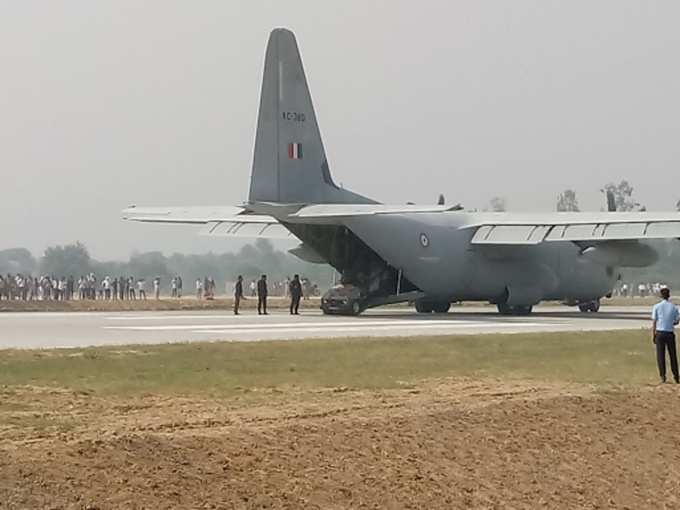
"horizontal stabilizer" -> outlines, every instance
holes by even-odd
[[[230,237],[251,238],[296,239],[287,229],[271,216],[259,214],[253,214],[241,207],[137,207],[133,206],[122,210],[122,216],[124,220],[150,223],[186,224],[203,225],[201,235]]]

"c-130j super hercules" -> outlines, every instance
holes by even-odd
[[[342,276],[345,291],[332,291],[321,300],[324,311],[342,310],[356,314],[369,307],[398,302],[415,301],[418,312],[447,312],[451,302],[466,300],[495,303],[501,313],[527,314],[540,300],[557,300],[580,306],[582,311],[596,311],[601,297],[610,293],[618,276],[618,268],[650,266],[657,258],[656,252],[642,240],[680,237],[680,213],[502,213],[470,212],[445,206],[385,205],[336,186],[331,176],[295,37],[288,29],[274,29],[267,46],[248,203],[240,207],[130,208],[123,210],[123,219],[146,222],[201,224],[207,234],[221,236],[298,238],[302,244],[290,251],[306,261],[331,264]]]

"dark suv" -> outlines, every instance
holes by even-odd
[[[320,307],[324,314],[333,314],[358,315],[365,309],[365,297],[360,288],[353,285],[348,284],[346,285],[337,285],[328,290],[322,297]]]

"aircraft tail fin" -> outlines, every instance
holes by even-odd
[[[335,203],[376,203],[371,200],[338,187],[332,180],[294,33],[286,29],[278,28],[271,32],[266,52],[249,196],[250,203],[265,202],[296,204]]]

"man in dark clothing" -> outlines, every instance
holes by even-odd
[[[234,289],[234,314],[238,316],[239,312],[240,302],[243,297],[243,279],[241,275],[239,275],[235,284]]]
[[[290,314],[298,315],[299,304],[303,294],[301,281],[300,280],[299,275],[295,274],[292,280],[289,285],[289,292],[291,300],[290,307]]]
[[[267,299],[268,291],[267,284],[266,275],[263,274],[260,279],[257,283],[258,309],[258,314],[263,315],[261,314],[267,315]]]

